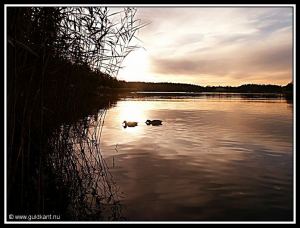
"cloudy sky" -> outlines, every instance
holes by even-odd
[[[123,62],[123,68],[119,73],[118,78],[122,80],[133,81],[173,82],[199,84],[204,86],[211,85],[235,86],[248,83],[285,85],[292,81],[293,65],[293,7],[271,7],[267,8],[257,7],[237,7],[233,8],[223,7],[183,7],[172,8],[148,7],[139,7],[136,17],[141,19],[143,23],[151,23],[140,30],[137,36],[141,41],[137,41],[142,48],[130,54]]]

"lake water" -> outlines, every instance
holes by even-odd
[[[167,99],[160,97],[129,98],[120,100],[111,108],[107,111],[100,139],[100,148],[118,193],[122,206],[122,213],[125,218],[134,221],[280,221],[293,220],[293,106],[283,99],[277,98],[267,99],[262,97],[250,98],[244,98],[238,95],[228,96],[203,96],[196,97],[171,97]],[[149,126],[144,123],[148,119],[161,119],[164,123],[160,126]],[[122,124],[123,120],[139,122],[138,126],[123,128]]]

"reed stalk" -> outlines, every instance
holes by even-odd
[[[137,9],[127,8],[113,13],[106,7],[7,7],[7,99],[7,111],[6,115],[7,123],[7,198],[8,212],[14,214],[43,214],[48,212],[59,211],[64,214],[65,218],[81,219],[89,215],[98,220],[103,218],[104,199],[110,202],[115,196],[113,185],[110,181],[107,165],[102,157],[97,141],[100,141],[102,127],[97,122],[99,129],[91,134],[90,125],[74,127],[72,123],[108,106],[109,97],[103,96],[97,97],[102,91],[98,89],[111,77],[116,77],[124,58],[137,47],[130,45],[130,41],[134,38],[137,31],[144,26],[140,21],[134,18]],[[62,123],[69,123],[73,130],[69,129],[69,133],[54,134]],[[63,139],[53,151],[53,141],[56,136]],[[97,120],[104,121],[106,112],[101,112]],[[74,128],[79,136],[75,141],[72,135]],[[95,169],[103,170],[103,176],[95,172]],[[76,198],[78,191],[85,195]],[[79,186],[70,185],[74,181]],[[85,193],[85,189],[89,189],[89,193]],[[81,132],[82,127],[86,132]],[[74,143],[78,139],[80,143]]]

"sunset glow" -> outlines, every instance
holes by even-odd
[[[223,7],[187,7],[183,8],[177,7],[170,8],[152,7],[139,7],[137,17],[144,23],[151,23],[139,31],[137,45],[144,47],[130,54],[125,60],[119,73],[118,79],[130,81],[145,81],[189,83],[203,85],[230,85],[235,86],[247,83],[270,84],[285,85],[292,81],[293,67],[293,7],[237,7],[233,8]]]

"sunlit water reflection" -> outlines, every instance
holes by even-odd
[[[108,109],[101,137],[101,151],[117,184],[125,195],[124,202],[126,208],[123,212],[125,217],[135,221],[172,221],[177,220],[204,221],[280,221],[293,219],[293,131],[292,106],[283,100],[277,99],[265,100],[224,98],[220,99],[213,98],[197,99],[130,99],[119,101],[114,108]],[[144,123],[148,119],[163,119],[163,126],[149,126]],[[140,122],[137,127],[123,129],[122,124],[123,120]]]

